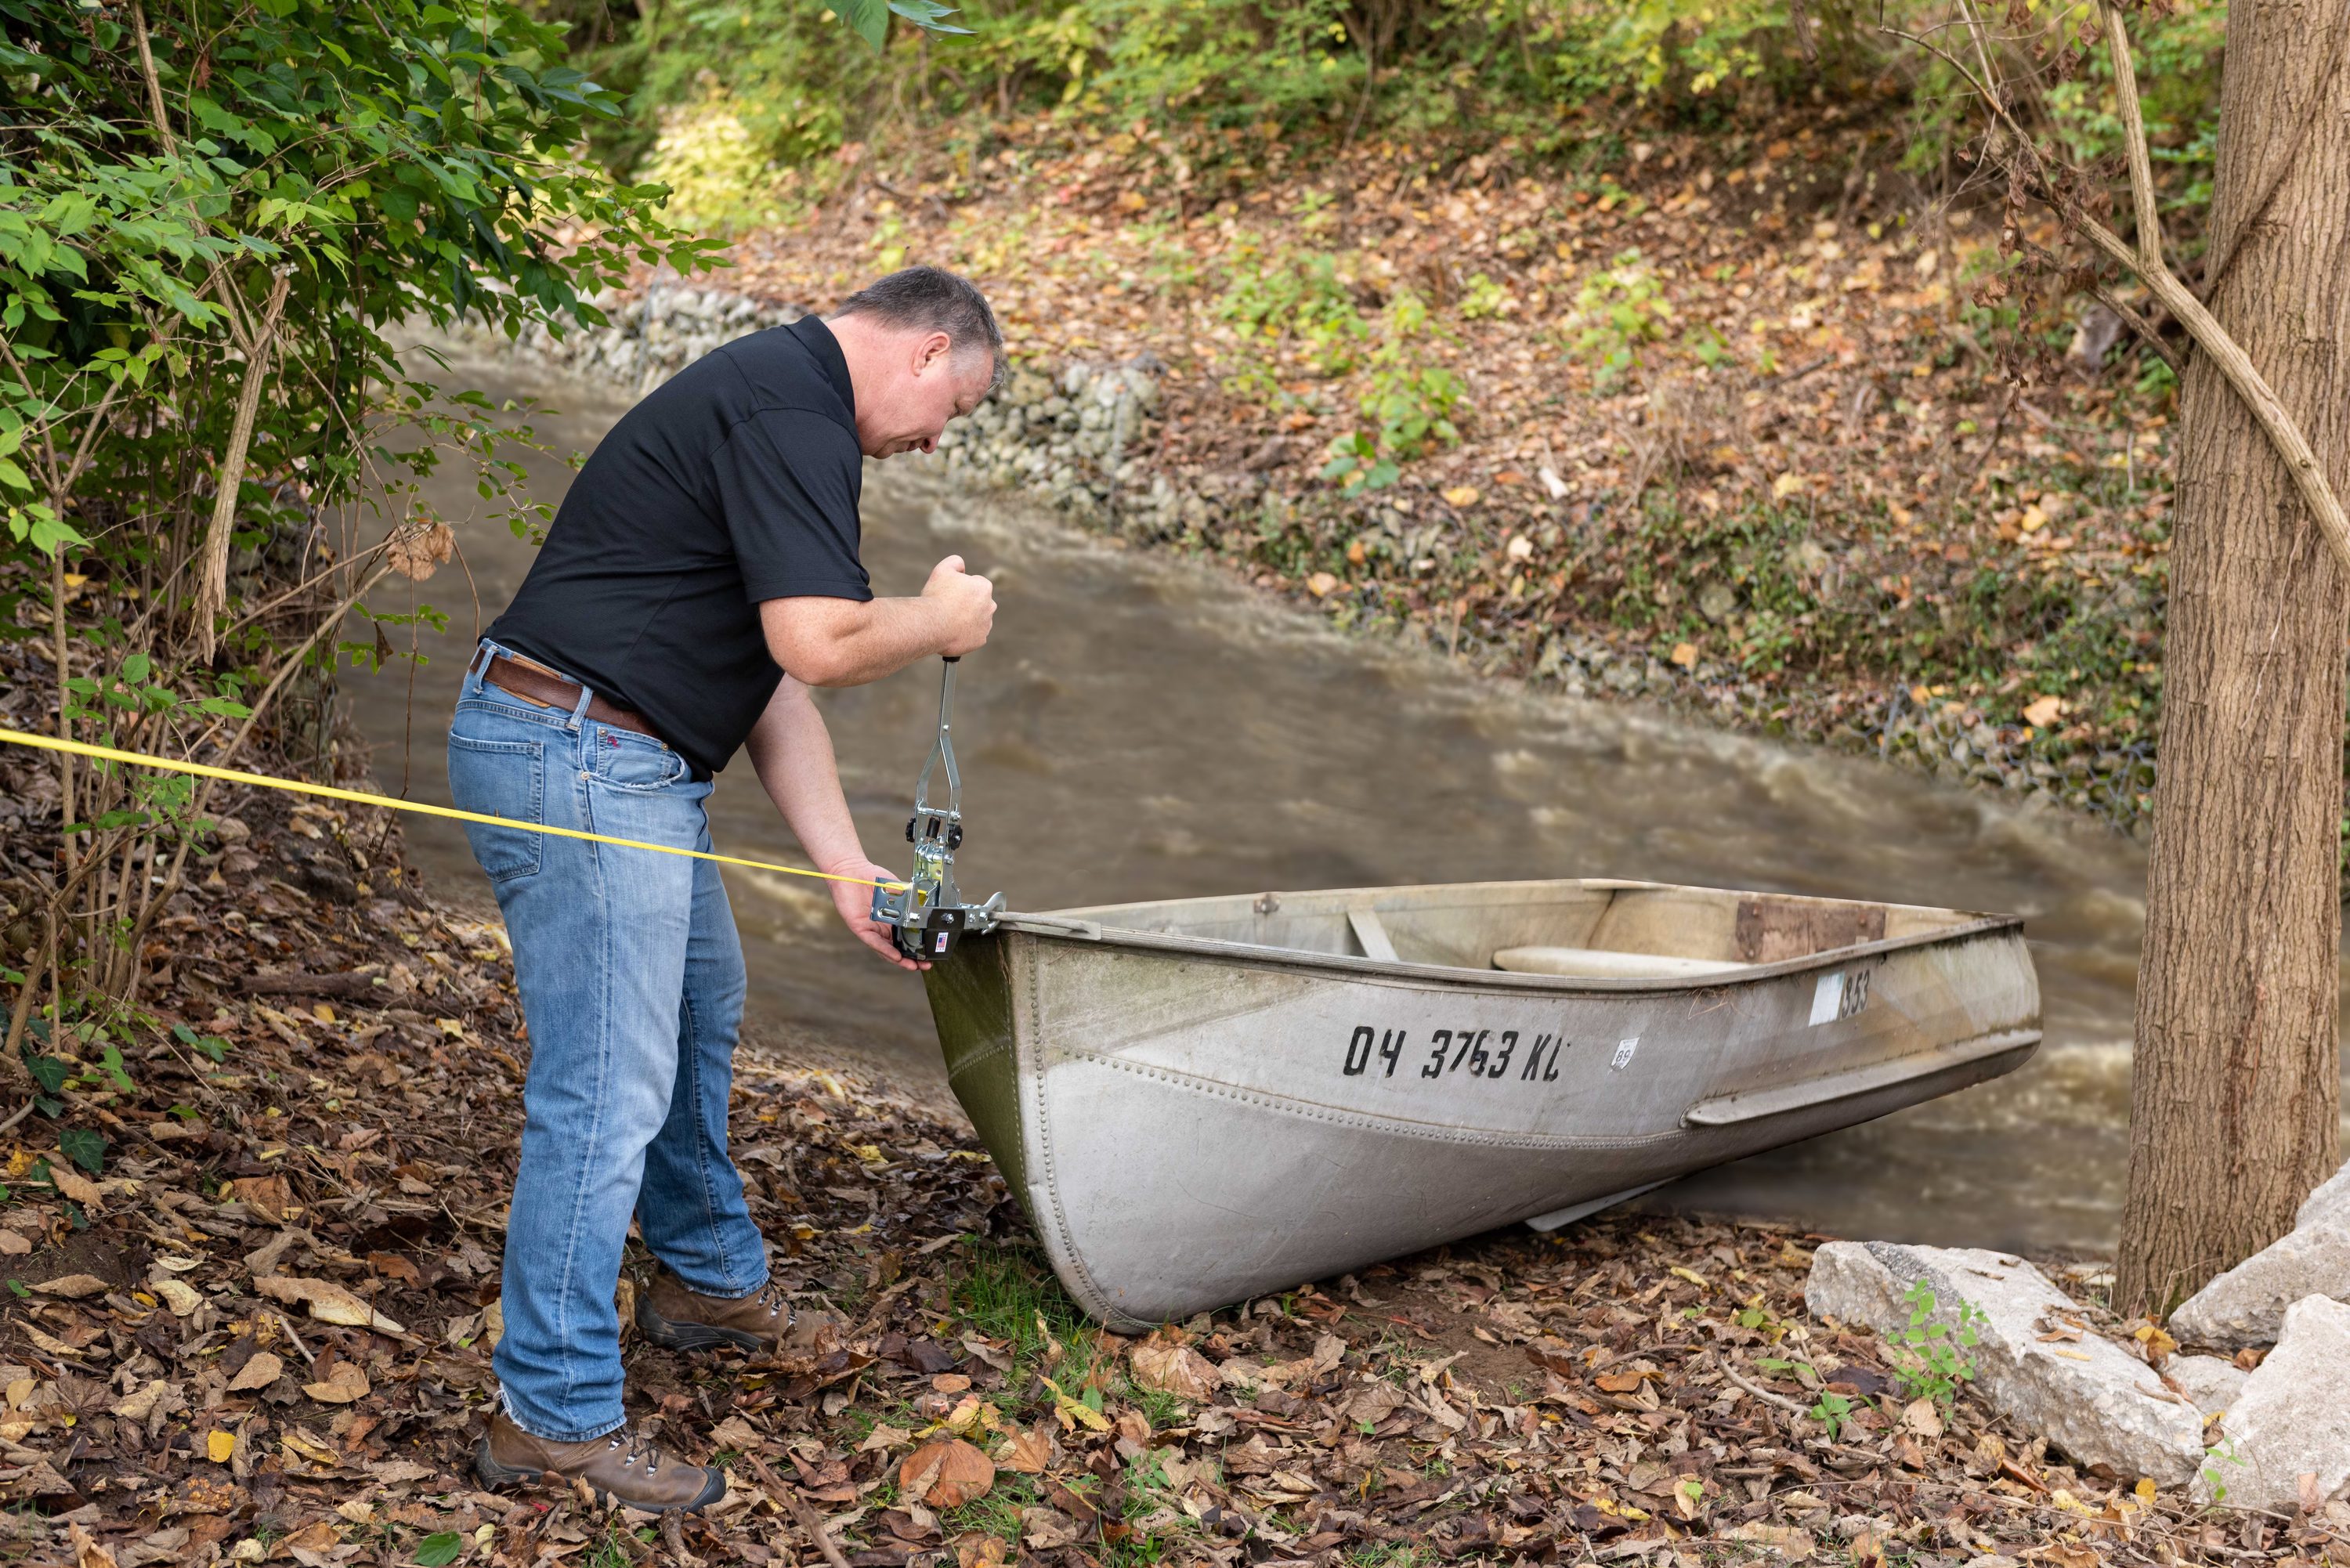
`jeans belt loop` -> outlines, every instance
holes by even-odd
[[[576,733],[580,731],[588,710],[594,700],[594,692],[583,683],[579,689],[579,696],[571,712],[567,727],[568,732]]]

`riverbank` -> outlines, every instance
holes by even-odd
[[[1633,143],[1575,171],[1496,151],[1457,161],[1398,144],[1292,165],[1274,147],[1241,197],[1211,200],[1187,187],[1182,150],[1143,138],[1019,122],[977,160],[848,166],[803,223],[743,238],[717,288],[650,281],[619,303],[613,329],[577,336],[556,358],[640,389],[736,330],[831,305],[876,271],[913,259],[967,269],[991,288],[1024,374],[945,445],[950,465],[984,483],[1021,487],[1097,528],[1152,546],[1205,555],[1349,628],[1429,643],[1480,670],[1598,698],[1659,701],[1718,723],[1865,753],[2139,828],[2151,789],[2170,489],[2168,371],[2145,368],[2099,316],[2021,296],[1988,214],[1929,207],[1891,167],[1896,125],[1864,103],[1775,131]],[[1357,474],[1325,478],[1334,441],[1371,441]],[[1347,482],[1393,457],[1392,482],[1349,492]]]

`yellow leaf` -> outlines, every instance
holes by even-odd
[[[1339,587],[1339,579],[1326,571],[1317,571],[1310,576],[1305,585],[1310,594],[1318,598],[1326,597]]]
[[[2158,1489],[2155,1482],[2149,1478],[2141,1478],[2137,1482],[2134,1490],[2135,1495],[2145,1503],[2151,1504],[2156,1501]]]
[[[2034,533],[2046,524],[2048,518],[2043,510],[2036,504],[2026,505],[2017,524],[2021,532],[2027,535]]]
[[[1684,669],[1692,669],[1699,659],[1699,651],[1693,644],[1683,642],[1676,645],[1669,655],[1670,662]],[[1688,1271],[1676,1268],[1673,1272],[1687,1274]]]
[[[2037,728],[2043,728],[2053,724],[2064,714],[2066,705],[2062,698],[2052,695],[2041,695],[2023,709],[2022,716],[2026,723]]]
[[[226,1464],[235,1452],[237,1440],[234,1432],[215,1428],[207,1437],[207,1454],[213,1463]]]
[[[331,1007],[323,1002],[314,1004],[311,1010],[312,1016],[321,1023],[331,1024],[337,1023],[337,1016]]]
[[[1055,1397],[1055,1414],[1062,1418],[1065,1428],[1072,1428],[1072,1423],[1081,1423],[1097,1431],[1107,1431],[1111,1424],[1105,1415],[1069,1395],[1049,1377],[1039,1378]]]
[[[1445,489],[1442,493],[1442,497],[1448,504],[1456,507],[1466,507],[1475,504],[1481,498],[1481,493],[1477,488],[1467,484]]]
[[[1708,1285],[1708,1282],[1700,1274],[1685,1266],[1674,1265],[1669,1270],[1669,1273],[1703,1287]],[[1677,648],[1675,657],[1677,662],[1680,661],[1679,656],[1679,651]],[[1680,646],[1686,649],[1690,645],[1684,644]]]
[[[1772,489],[1773,499],[1783,500],[1805,488],[1808,482],[1804,474],[1792,472],[1780,473],[1773,481]]]

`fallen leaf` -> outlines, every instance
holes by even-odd
[[[1465,508],[1475,504],[1481,498],[1481,492],[1473,486],[1461,485],[1445,489],[1441,493],[1446,503],[1457,508]]]
[[[105,1195],[100,1184],[88,1179],[71,1168],[61,1157],[50,1164],[49,1179],[52,1185],[67,1198],[87,1209],[99,1203]]]
[[[1693,644],[1683,642],[1675,645],[1669,655],[1670,662],[1683,669],[1693,669],[1699,659],[1699,651]]]
[[[1793,1562],[1800,1562],[1811,1556],[1815,1550],[1815,1542],[1808,1532],[1794,1527],[1770,1523],[1757,1521],[1741,1524],[1725,1532],[1723,1539],[1753,1544]]]
[[[60,1277],[38,1283],[34,1288],[42,1293],[78,1300],[103,1293],[109,1288],[108,1282],[97,1276],[86,1273],[78,1273]]]
[[[1929,1396],[1915,1399],[1904,1408],[1902,1421],[1907,1429],[1920,1438],[1930,1439],[1940,1438],[1944,1429],[1944,1424],[1933,1399]]]
[[[315,1400],[329,1404],[348,1404],[368,1396],[372,1390],[363,1370],[355,1362],[342,1360],[336,1363],[326,1380],[304,1385],[304,1392]]]
[[[713,1445],[740,1451],[754,1451],[762,1446],[762,1435],[739,1415],[728,1417],[711,1431],[710,1438]]]
[[[1783,500],[1804,489],[1808,482],[1805,476],[1798,472],[1789,472],[1779,474],[1773,483],[1772,493],[1774,499]]]
[[[229,1392],[244,1392],[266,1387],[276,1381],[283,1372],[282,1359],[271,1352],[260,1351],[255,1353],[226,1386]]]
[[[112,1552],[101,1544],[78,1521],[68,1524],[68,1545],[74,1554],[74,1568],[118,1568],[118,1562]]]
[[[1308,577],[1306,584],[1309,593],[1318,598],[1326,597],[1339,587],[1339,579],[1326,571],[1317,571]]]
[[[160,1276],[150,1281],[150,1287],[168,1306],[176,1316],[184,1317],[191,1315],[203,1305],[203,1299],[200,1293],[182,1281],[166,1276]]]
[[[28,1240],[15,1231],[0,1229],[0,1255],[26,1255],[31,1251],[32,1244]]]
[[[109,1407],[111,1414],[127,1421],[144,1423],[151,1417],[158,1404],[169,1391],[169,1386],[160,1378],[148,1382],[135,1391],[122,1397]]]
[[[911,1435],[908,1430],[885,1423],[876,1424],[858,1448],[857,1452],[883,1451],[911,1443]]]
[[[1196,1402],[1206,1402],[1223,1382],[1214,1364],[1189,1346],[1145,1342],[1135,1346],[1130,1358],[1136,1381],[1144,1386]]]
[[[2063,714],[2066,705],[2062,698],[2053,695],[2043,695],[2038,697],[2022,710],[2023,722],[2036,728],[2045,728],[2054,723]]]
[[[265,1177],[236,1178],[229,1185],[235,1199],[245,1204],[272,1224],[285,1221],[294,1207],[289,1182],[283,1173],[274,1173]]]
[[[1052,1461],[1056,1445],[1048,1425],[1040,1422],[1035,1428],[1026,1430],[1015,1428],[1006,1433],[1003,1442],[999,1446],[996,1457],[1000,1468],[1024,1474],[1043,1474]]]
[[[310,1316],[318,1321],[344,1326],[370,1327],[393,1334],[405,1334],[405,1329],[342,1286],[328,1281],[265,1274],[254,1280],[255,1290],[265,1298],[288,1303],[299,1303],[307,1305]]]
[[[235,1433],[224,1429],[216,1428],[208,1434],[206,1440],[206,1452],[213,1463],[226,1464],[235,1452],[237,1442]]]
[[[918,1502],[935,1510],[956,1509],[986,1493],[993,1484],[995,1466],[982,1450],[958,1438],[936,1440],[916,1450],[901,1463],[899,1472],[900,1502]]]

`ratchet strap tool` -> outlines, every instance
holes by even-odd
[[[993,931],[1004,909],[1004,895],[999,891],[979,905],[965,904],[953,878],[953,858],[964,837],[960,812],[961,779],[951,740],[951,709],[958,657],[944,657],[937,738],[919,776],[906,836],[914,847],[914,867],[906,884],[876,886],[871,911],[875,922],[890,928],[893,944],[909,958],[931,961],[946,958],[962,935]],[[932,807],[927,795],[933,771],[942,764],[948,794],[944,807]]]

